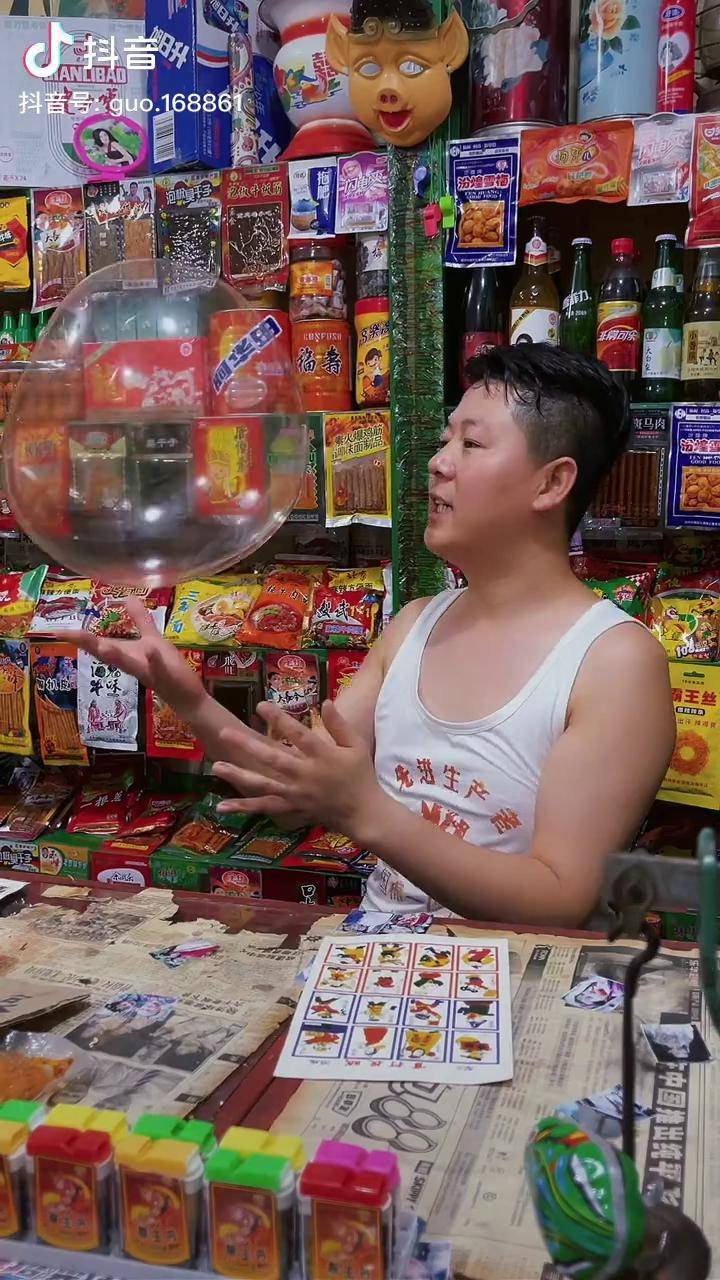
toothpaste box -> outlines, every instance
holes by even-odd
[[[214,168],[230,167],[231,105],[228,54],[228,29],[247,27],[247,12],[242,4],[222,4],[217,0],[146,0],[146,35],[158,45],[154,68],[148,72],[148,94],[155,104],[150,118],[150,170],[156,174],[193,164]],[[201,110],[192,109],[198,104],[189,95],[199,95]]]

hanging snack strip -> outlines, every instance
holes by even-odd
[[[30,679],[28,645],[23,641],[2,639],[0,643],[0,750],[12,754],[29,755],[32,751],[32,741],[29,728]]]
[[[87,751],[80,739],[77,718],[77,650],[70,645],[50,643],[31,646],[31,661],[34,686],[34,698],[42,758],[45,764],[57,766],[88,765]]]
[[[333,527],[356,523],[385,527],[391,527],[390,466],[390,420],[388,411],[325,414],[326,526]]]
[[[85,226],[83,211],[82,187],[61,190],[40,189],[32,191],[32,238],[34,279],[33,296],[33,311],[57,306],[86,275]]]
[[[205,276],[219,277],[221,267],[221,175],[219,171],[163,176],[156,179],[156,193],[158,216],[158,256],[177,264],[189,280]]]
[[[288,275],[289,192],[287,166],[270,165],[266,166],[250,166],[225,172],[223,195],[223,274],[231,284],[238,285],[262,281],[265,288],[285,287]]]

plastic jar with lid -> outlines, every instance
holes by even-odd
[[[334,239],[308,241],[291,249],[290,272],[290,295],[289,312],[291,320],[326,319],[347,320],[347,281],[341,241]]]

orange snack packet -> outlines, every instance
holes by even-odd
[[[546,201],[569,203],[584,199],[618,202],[627,200],[634,133],[632,120],[602,122],[526,131],[521,139],[521,206]]]
[[[695,119],[691,167],[690,216],[685,243],[688,248],[714,247],[720,244],[720,203],[718,197],[718,189],[720,182],[720,113],[698,115]]]
[[[238,639],[242,645],[259,646],[283,650],[298,649],[309,619],[313,589],[323,576],[323,570],[319,568],[300,567],[274,569],[266,577],[259,597],[244,622]]]

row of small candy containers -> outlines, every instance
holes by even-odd
[[[149,1114],[140,1118],[129,1133],[124,1113],[60,1104],[48,1112],[41,1104],[14,1102],[0,1106],[0,1237],[26,1237],[51,1246],[90,1253],[120,1253],[154,1267],[195,1267],[230,1277],[264,1277],[268,1280],[286,1280],[299,1258],[305,1280],[343,1273],[342,1267],[362,1259],[361,1275],[377,1280],[393,1280],[398,1274],[394,1253],[398,1215],[399,1174],[396,1156],[344,1143],[321,1142],[314,1160],[306,1165],[302,1140],[252,1129],[230,1128],[218,1147],[210,1123]]]

